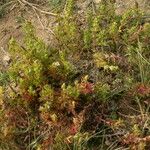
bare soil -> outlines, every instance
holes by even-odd
[[[24,6],[25,7],[18,5],[20,6],[14,7],[11,11],[11,6],[9,11],[9,8],[8,11],[1,19],[0,17],[0,66],[3,62],[4,64],[4,58],[8,53],[7,54],[8,49],[8,45],[9,41],[11,38],[12,37],[16,39],[18,43],[23,44],[23,33],[21,25],[21,21],[24,20],[30,21],[34,26],[36,31],[36,35],[41,39],[47,44],[49,44],[51,43],[53,38],[52,29],[54,25],[55,19],[56,18],[50,15],[44,14],[43,14],[31,8],[32,7]],[[46,10],[46,12],[48,8],[47,8],[48,6],[41,6],[41,10]],[[8,58],[7,58],[8,60],[10,59]]]

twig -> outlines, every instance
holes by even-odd
[[[18,0],[19,3],[23,6],[24,6],[23,2],[20,0]]]
[[[10,8],[10,12],[11,11],[16,7],[16,3]]]
[[[45,14],[53,16],[57,16],[57,14],[50,12],[42,10],[41,9],[36,7],[33,3],[28,2],[25,0],[18,0],[18,2],[29,6],[38,11],[44,14]]]
[[[11,1],[1,5],[4,7],[6,7],[11,4],[15,2],[14,0]]]
[[[126,106],[136,112],[140,113],[140,111],[135,109],[127,104],[128,103],[123,102]]]
[[[47,30],[48,31],[52,34],[55,35],[55,33],[50,29],[44,26],[43,22],[41,20],[40,16],[38,15],[36,10],[35,9],[34,7],[33,10],[35,13],[41,25],[43,30]]]
[[[53,31],[47,27],[45,29],[49,32],[55,36],[56,36],[54,32],[55,31]]]
[[[43,24],[39,16],[34,8],[33,9],[33,10],[35,13],[41,25],[43,30],[45,29]]]

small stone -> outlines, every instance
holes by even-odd
[[[3,61],[8,62],[10,62],[10,57],[7,55],[6,54],[3,58]]]

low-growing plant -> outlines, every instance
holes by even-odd
[[[7,70],[2,72],[0,76],[1,87],[0,88],[0,119],[1,123],[0,130],[3,136],[0,135],[0,144],[2,149],[33,149],[37,150],[60,149],[67,150],[104,149],[108,150],[113,149],[149,149],[150,133],[149,128],[150,124],[149,111],[149,96],[150,92],[149,77],[149,51],[150,45],[149,41],[150,37],[149,30],[150,26],[149,23],[144,23],[142,18],[144,14],[136,8],[129,10],[120,16],[115,13],[114,1],[102,1],[99,6],[94,7],[94,12],[90,5],[80,17],[76,5],[76,1],[72,0],[67,0],[64,10],[61,14],[57,16],[57,25],[54,31],[55,35],[54,40],[55,46],[47,45],[40,39],[36,36],[36,32],[31,23],[27,21],[23,22],[24,41],[23,45],[18,44],[17,39],[11,38],[9,45],[9,52],[12,60]]]

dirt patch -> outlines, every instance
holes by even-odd
[[[23,38],[23,32],[21,24],[22,20],[26,20],[31,22],[35,28],[37,37],[38,37],[43,40],[46,44],[48,44],[52,43],[53,39],[52,29],[54,25],[55,19],[55,17],[51,16],[51,15],[39,13],[40,12],[36,11],[29,7],[18,7],[10,11],[6,14],[0,19],[0,65],[4,63],[5,62],[4,60],[6,56],[8,59],[8,52],[7,54],[8,48],[8,44],[11,37],[15,38],[19,44],[20,43],[22,46],[24,41]],[[42,7],[42,9],[47,10],[47,8],[46,7]]]
[[[52,36],[51,29],[54,18],[54,17],[48,15],[44,15],[40,14],[39,13],[35,11],[30,8],[23,8],[19,9],[17,8],[7,14],[2,18],[0,20],[0,32],[1,30],[0,39],[0,47],[7,49],[7,44],[11,37],[14,37],[20,43],[24,42],[23,41],[23,34],[20,22],[22,19],[30,21],[34,26],[35,27],[37,36],[46,42],[47,44],[50,43]]]
[[[0,46],[5,48],[10,38],[13,36],[13,37],[18,39],[19,40],[21,39],[22,35],[19,25],[17,23],[15,17],[16,19],[16,12],[14,11],[8,14],[3,18],[0,21],[0,32],[1,30],[0,39]]]

